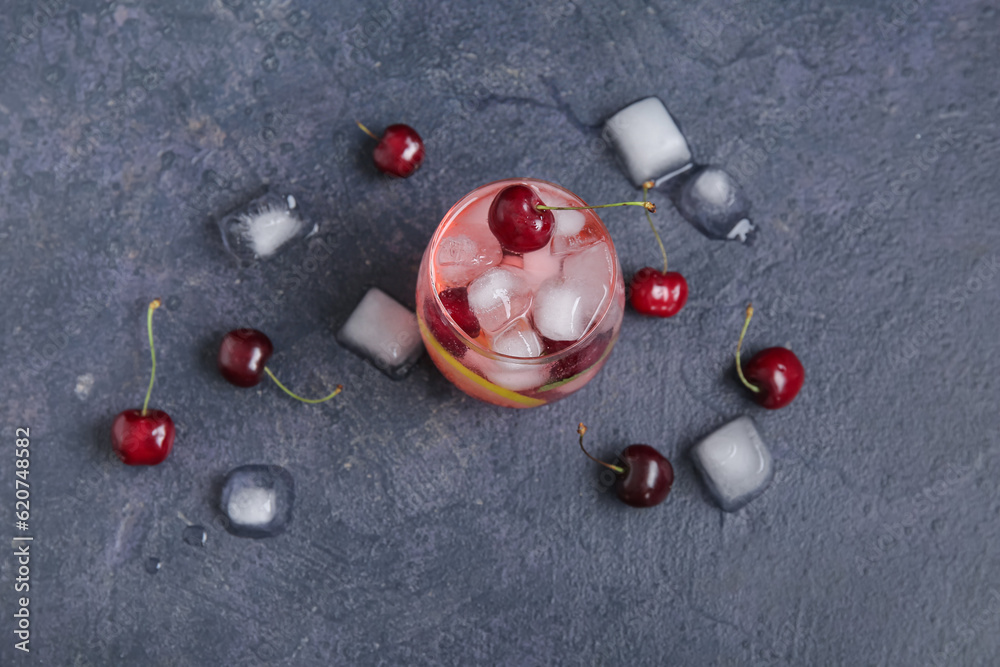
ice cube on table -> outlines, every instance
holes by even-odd
[[[266,259],[273,256],[290,241],[311,232],[299,214],[298,205],[294,196],[268,193],[225,215],[218,222],[224,246],[242,265],[247,266],[260,259]]]
[[[492,337],[490,346],[493,351],[504,355],[523,358],[537,357],[542,354],[542,341],[529,322],[523,317],[517,319],[506,328]]]
[[[228,532],[241,537],[261,538],[274,536],[284,532],[291,520],[294,501],[294,482],[290,473],[282,467],[275,465],[249,464],[235,468],[226,475],[220,498],[220,508],[226,518],[225,527]]]
[[[407,375],[421,356],[423,349],[417,316],[378,288],[370,288],[337,334],[338,342],[369,362],[392,379],[401,379]]]
[[[752,419],[744,416],[732,421],[707,436],[692,449],[692,458],[710,492],[724,511],[735,512],[763,492],[770,483],[773,476],[772,458]]]
[[[488,269],[485,273],[471,283],[468,288],[468,301],[483,330],[490,334],[503,329],[513,320],[524,315],[531,305],[532,298],[530,285],[524,270],[505,265]]]
[[[570,341],[579,339],[589,329],[608,294],[608,283],[600,284],[592,281],[569,277],[561,277],[546,281],[537,290],[532,308],[532,317],[537,331],[543,336],[555,341]]]
[[[644,182],[652,179],[657,185],[691,168],[692,156],[686,140],[661,100],[656,97],[648,97],[623,108],[606,121],[604,130],[606,138],[614,148],[624,170],[635,187],[641,187]]]
[[[684,218],[709,238],[746,241],[755,229],[749,218],[750,202],[741,186],[729,173],[717,166],[700,167],[685,177],[671,195],[676,207]]]

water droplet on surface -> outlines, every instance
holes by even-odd
[[[150,557],[145,561],[144,567],[147,573],[151,575],[156,575],[159,571],[161,566],[161,562],[158,558],[154,557]]]
[[[204,547],[207,540],[207,534],[203,526],[199,525],[190,525],[185,528],[183,532],[183,541],[190,545],[195,546]]]

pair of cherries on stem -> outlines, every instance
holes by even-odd
[[[152,364],[152,371],[142,410],[131,409],[120,412],[113,421],[111,434],[113,450],[122,462],[128,465],[157,465],[166,459],[172,449],[176,429],[172,418],[165,411],[147,409],[156,373],[156,359],[152,326],[153,312],[162,305],[158,298],[149,303],[147,311],[147,326]],[[266,335],[254,329],[239,329],[230,332],[225,336],[219,352],[218,367],[223,376],[234,385],[248,387],[257,385],[265,372],[287,395],[303,402],[313,404],[330,400],[343,390],[340,384],[332,393],[320,399],[306,399],[295,394],[285,387],[265,365],[273,352],[273,345]]]

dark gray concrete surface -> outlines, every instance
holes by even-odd
[[[5,546],[0,561],[0,663],[7,665],[550,665],[994,665],[1000,663],[1000,383],[1000,232],[999,15],[989,1],[752,3],[513,3],[176,1],[157,3],[6,0],[0,12],[0,514]],[[692,285],[688,307],[669,322],[627,315],[618,346],[601,375],[577,396],[541,409],[514,412],[475,402],[451,387],[425,359],[408,380],[395,384],[337,345],[332,336],[368,285],[377,285],[412,307],[416,270],[428,238],[448,206],[478,184],[508,176],[540,177],[563,184],[590,201],[618,201],[634,193],[599,137],[600,122],[621,106],[648,93],[661,96],[682,125],[698,158],[731,168],[752,197],[761,236],[752,248],[706,241],[655,193],[671,263]],[[775,456],[776,477],[768,492],[735,515],[722,514],[708,499],[686,453],[698,437],[741,413],[755,417]],[[239,270],[224,254],[211,219],[270,184],[296,193],[321,232],[265,265]],[[230,468],[252,462],[281,464],[295,476],[298,497],[291,529],[270,541],[243,540],[225,533],[214,508],[221,476]],[[143,308],[157,295],[166,303],[156,320],[160,372],[151,405],[171,412],[178,428],[173,455],[156,469],[125,468],[110,453],[109,426],[117,411],[140,406],[149,371]],[[641,512],[619,505],[576,446],[574,428],[581,419],[591,427],[593,450],[607,458],[634,441],[655,445],[674,460],[678,479],[665,505]],[[731,355],[748,299],[759,307],[748,349],[788,343],[805,362],[807,385],[789,409],[758,410],[733,383]],[[324,407],[296,404],[269,385],[245,392],[225,384],[212,367],[220,335],[237,324],[265,329],[278,348],[271,365],[290,386],[313,395],[340,381],[346,392]],[[14,428],[31,427],[31,654],[14,650]],[[409,181],[386,182],[370,166],[371,142],[352,125],[357,118],[377,129],[394,122],[412,123],[428,142],[426,166]],[[633,209],[605,213],[627,271],[658,261],[644,218]],[[181,540],[186,521],[207,526],[204,548]],[[151,556],[162,560],[155,576],[144,569]]]

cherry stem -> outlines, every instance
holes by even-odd
[[[156,360],[152,326],[153,312],[160,307],[161,303],[160,299],[155,299],[148,305],[147,316],[147,326],[152,365],[151,375],[144,402],[141,413],[142,417],[146,415],[151,393],[155,379],[156,365]]]
[[[583,446],[583,438],[588,428],[583,423],[579,423],[577,431],[580,437],[579,438],[580,447],[584,454],[593,461],[612,470],[613,471],[618,474],[623,474],[626,472],[624,468],[612,465],[593,457]]]
[[[645,212],[648,222],[654,234],[660,249],[663,260],[663,275],[667,273],[668,267],[667,256],[664,245],[648,209]],[[648,191],[656,184],[651,180],[644,182],[643,185],[643,202],[648,201]]]
[[[649,212],[656,212],[656,207],[654,203],[647,201],[641,202],[623,202],[601,205],[594,205],[575,207],[559,207],[549,206],[538,204],[535,208],[540,211],[547,210],[559,211],[564,210],[589,210],[593,209],[623,206],[642,206]]]
[[[379,142],[380,137],[376,136],[375,134],[359,121],[356,121],[356,123],[361,130],[373,139]]]
[[[753,309],[752,304],[748,304],[746,311],[746,317],[738,343],[736,351],[736,365],[738,374],[742,384],[755,393],[760,393],[760,388],[750,383],[744,376],[740,359],[741,349],[744,338],[753,315]]]
[[[290,396],[302,402],[309,404],[318,404],[330,400],[339,394],[343,389],[343,385],[338,385],[332,393],[320,399],[309,399],[299,396],[291,391],[280,382],[269,368],[265,366],[264,371],[277,385],[280,389]]]

